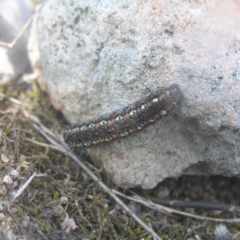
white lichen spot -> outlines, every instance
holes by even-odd
[[[71,231],[69,230],[75,230],[77,226],[76,225],[74,219],[68,217],[70,216],[66,213],[66,216],[62,224],[61,225],[62,229],[67,233]]]

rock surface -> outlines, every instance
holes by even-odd
[[[60,109],[71,123],[81,122],[126,106],[160,87],[178,83],[184,95],[184,99],[180,108],[175,109],[171,116],[162,120],[139,133],[113,143],[90,149],[89,152],[96,163],[101,164],[107,173],[117,185],[126,188],[137,186],[144,188],[152,188],[167,177],[177,177],[183,174],[220,174],[230,176],[239,176],[240,172],[240,28],[240,2],[235,0],[215,1],[199,1],[189,2],[176,0],[154,1],[106,0],[76,1],[50,0],[44,7],[38,20],[38,39],[42,74],[40,78],[41,85],[49,94],[56,109]]]

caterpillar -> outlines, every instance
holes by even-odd
[[[159,89],[151,93],[145,97],[125,107],[108,114],[106,114],[83,123],[70,126],[64,130],[64,140],[70,147],[75,148],[75,147],[84,148],[94,146],[128,136],[135,132],[137,132],[150,125],[155,123],[160,119],[168,115],[168,114],[176,105],[180,105],[183,96],[178,85],[174,84],[168,87]]]

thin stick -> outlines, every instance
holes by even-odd
[[[20,187],[14,196],[12,200],[13,201],[22,194],[22,193],[29,185],[34,177],[35,177],[36,173],[34,172],[30,178]]]
[[[166,211],[171,213],[175,213],[181,215],[194,218],[196,219],[213,221],[218,222],[238,223],[240,222],[240,220],[239,218],[233,219],[223,219],[215,218],[203,217],[198,215],[192,214],[177,210],[154,203],[135,194],[135,197],[133,197],[127,196],[121,193],[116,190],[113,190],[114,193],[118,195],[133,201],[140,203],[149,208],[160,211]]]
[[[14,196],[12,200],[12,202],[15,201],[16,197],[17,199],[29,185],[35,176],[36,177],[45,177],[48,175],[46,174],[37,174],[34,172],[30,178],[20,187]]]
[[[153,202],[161,205],[174,207],[181,208],[189,208],[202,209],[215,210],[233,212],[240,212],[240,207],[238,206],[233,205],[229,204],[223,204],[206,202],[198,201],[190,201],[174,200],[162,199],[152,196],[148,196],[149,199]]]

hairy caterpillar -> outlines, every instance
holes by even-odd
[[[151,124],[153,124],[160,119],[168,115],[168,114],[175,106],[180,104],[183,96],[178,85],[174,84],[169,87],[160,89],[137,101],[125,107],[108,114],[103,115],[99,117],[80,124],[76,124],[68,127],[64,130],[64,138],[66,143],[71,147],[77,147],[82,148],[94,146],[107,142],[110,142],[116,139],[128,136],[135,132],[139,131]]]

